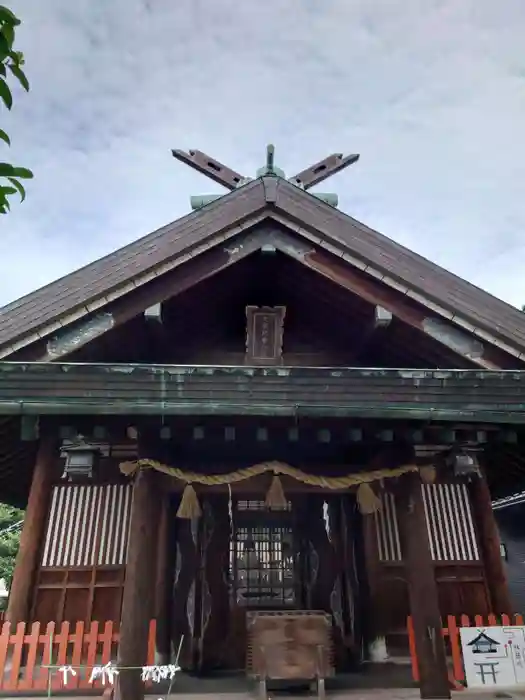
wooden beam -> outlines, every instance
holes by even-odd
[[[291,183],[302,186],[306,190],[307,190],[323,181],[333,175],[358,161],[360,156],[356,154],[345,156],[340,153],[331,155],[302,171],[290,179]]]
[[[486,580],[490,595],[490,612],[498,615],[503,614],[512,614],[519,611],[513,610],[507,580],[504,562],[501,555],[499,530],[497,525],[492,507],[492,499],[486,478],[482,476],[471,483],[470,490],[475,521],[483,558]]]
[[[155,570],[155,560],[158,519],[158,495],[155,486],[155,473],[151,470],[139,471],[134,483],[129,534],[129,539],[121,618],[119,653],[119,665],[127,667],[136,667],[137,671],[129,670],[119,676],[119,694],[121,700],[144,700],[144,688],[139,668],[147,663],[147,658],[149,623],[154,613],[155,582],[151,575]]]
[[[152,323],[158,324],[162,325],[163,321],[162,310],[162,304],[163,303],[159,302],[145,309],[144,313],[144,317],[147,322]]]
[[[32,594],[39,562],[41,545],[43,541],[50,503],[51,490],[54,474],[53,466],[58,456],[55,440],[46,435],[41,441],[38,450],[22,532],[19,546],[5,619],[15,625],[19,622],[29,621],[32,602]]]
[[[383,333],[389,326],[392,320],[392,313],[388,310],[381,306],[377,305],[374,308],[374,315],[369,321],[367,326],[357,341],[353,348],[353,362],[357,362],[368,349],[373,338],[375,340],[378,333]]]
[[[38,440],[40,432],[39,420],[39,416],[31,416],[21,415],[21,421],[20,440],[23,442],[30,442]]]
[[[406,299],[399,296],[374,279],[354,269],[350,265],[338,261],[335,257],[324,251],[311,249],[307,254],[297,257],[303,264],[372,304],[383,307],[405,323],[413,327],[474,364],[485,369],[500,369],[499,365],[487,358],[483,344],[438,318],[433,317]],[[289,245],[283,252],[290,251]]]
[[[98,337],[120,325],[178,295],[259,250],[268,236],[263,229],[239,235],[229,242],[220,247],[213,248],[189,260],[163,275],[158,276],[151,281],[108,305],[103,316],[111,319],[111,323],[102,328]],[[83,326],[89,327],[91,320],[87,319],[75,332],[78,341],[64,346],[60,357],[65,357],[94,338],[83,331]],[[58,359],[56,355],[47,352],[43,355],[28,357],[24,359],[46,362]],[[62,332],[69,338],[71,332],[68,328]]]
[[[410,612],[414,627],[415,639],[420,678],[420,698],[450,698],[447,664],[438,599],[438,594],[433,562],[431,555],[420,478],[418,474],[411,472],[400,479],[398,491],[396,497],[405,573],[409,591]]]
[[[198,150],[193,149],[187,152],[175,148],[172,152],[173,157],[188,166],[228,189],[232,191],[236,189],[242,182],[245,178],[240,174],[202,152]]]

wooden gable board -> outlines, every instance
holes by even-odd
[[[250,226],[265,216],[282,223],[302,237],[325,248],[353,268],[357,268],[421,304],[440,316],[517,357],[525,357],[525,314],[389,239],[282,179],[265,177],[249,183],[203,208],[103,258],[0,309],[0,357],[7,357],[16,350],[67,325],[162,273]]]

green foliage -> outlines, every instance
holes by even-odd
[[[28,92],[29,84],[23,70],[24,58],[22,52],[14,50],[16,26],[20,25],[20,20],[7,8],[0,5],[0,104],[10,111],[13,105],[13,97],[8,80],[15,80]],[[18,194],[22,202],[25,198],[25,190],[20,180],[30,179],[34,176],[31,171],[25,168],[17,167],[0,161],[0,215],[8,212],[10,208],[9,196]],[[10,139],[6,132],[0,129],[0,140],[9,147]]]
[[[0,503],[0,578],[4,578],[8,589],[9,589],[12,579],[15,561],[19,546],[20,528],[15,525],[24,519],[24,512],[13,507]],[[8,530],[11,526],[16,526],[12,529]],[[0,605],[4,602],[0,600]]]

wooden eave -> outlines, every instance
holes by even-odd
[[[438,371],[391,369],[276,367],[229,367],[162,365],[23,363],[0,362],[0,414],[9,415],[218,415],[303,416],[396,418],[435,421],[469,421],[516,424],[525,423],[525,371],[488,371],[468,370]]]
[[[39,342],[83,319],[90,317],[178,267],[265,222],[282,227],[309,244],[337,258],[338,263],[350,271],[363,273],[373,281],[427,310],[429,315],[441,318],[520,361],[525,361],[525,314],[416,254],[284,180],[276,177],[263,177],[235,190],[202,209],[188,215],[114,253],[0,309],[0,358],[10,357],[20,349]],[[309,251],[307,263],[321,274],[337,276],[337,269],[329,261]]]

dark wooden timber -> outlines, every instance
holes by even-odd
[[[455,336],[459,331],[439,319],[436,315],[432,314],[426,309],[419,306],[401,294],[397,293],[372,277],[362,273],[348,265],[340,262],[332,255],[323,251],[313,250],[306,255],[301,257],[303,264],[326,277],[337,284],[372,304],[384,307],[394,315],[408,325],[437,340],[448,347],[453,347],[458,353],[486,369],[497,369],[502,366],[485,356],[483,345],[474,339],[462,334],[462,339],[458,342]],[[461,345],[467,346],[462,350]]]
[[[472,502],[485,569],[485,574],[491,598],[491,611],[496,614],[513,614],[518,611],[513,610],[508,586],[504,560],[501,555],[499,531],[492,506],[492,500],[488,484],[485,478],[481,477],[472,482],[471,486]]]
[[[287,220],[293,220],[306,228],[317,236],[337,247],[359,261],[359,267],[365,271],[370,266],[385,275],[389,275],[403,287],[416,291],[431,302],[440,304],[452,314],[467,319],[476,327],[482,328],[514,346],[525,347],[525,317],[520,310],[500,300],[396,242],[285,181],[280,181],[275,209]]]
[[[151,471],[142,471],[137,474],[133,489],[133,498],[130,523],[126,573],[123,595],[119,652],[119,664],[128,667],[140,667],[146,664],[147,658],[149,624],[154,611],[155,587],[155,558],[158,517],[158,494],[155,485],[155,473]],[[121,700],[144,700],[144,691],[140,670],[123,672],[119,677],[119,693]]]
[[[420,678],[420,693],[422,698],[450,698],[446,657],[438,599],[438,592],[428,538],[427,527],[420,480],[418,474],[408,474],[400,480],[397,497],[399,525],[405,565],[404,569],[409,589],[410,613],[413,621]]]
[[[19,550],[17,556],[6,615],[6,620],[14,624],[24,621],[29,621],[32,594],[39,561],[40,550],[50,502],[51,487],[54,475],[54,467],[57,457],[55,442],[50,435],[45,435],[40,442],[21,536]]]
[[[221,185],[232,191],[236,189],[244,179],[242,175],[234,171],[217,160],[198,150],[193,149],[188,152],[178,149],[173,149],[172,154],[174,158],[187,165]]]
[[[160,521],[157,540],[157,550],[155,600],[156,638],[156,650],[159,663],[169,664],[171,641],[170,635],[171,607],[170,572],[169,560],[172,553],[169,552],[170,540],[169,534],[170,525],[169,521],[170,511],[169,493],[163,493],[160,497],[159,507],[160,513],[159,517]]]
[[[252,232],[247,234],[241,234],[235,237],[235,241],[209,250],[165,274],[156,278],[149,283],[135,289],[108,306],[107,311],[112,317],[112,329],[131,320],[152,306],[174,298],[194,286],[245,258],[261,248],[264,237],[264,232]],[[78,324],[78,334],[79,338],[75,344],[75,350],[82,346],[82,331],[85,321]],[[44,354],[34,358],[39,361],[49,361],[55,359],[48,350]],[[59,343],[61,334],[57,334],[54,339],[55,346]],[[86,343],[91,340],[87,336]]]
[[[353,154],[346,156],[340,153],[336,154],[332,154],[324,159],[305,169],[290,179],[290,181],[302,187],[307,190],[358,161],[360,156],[357,154]]]
[[[155,414],[234,415],[240,413],[257,415],[401,418],[512,423],[525,423],[525,371],[436,370],[418,370],[284,367],[222,367],[163,365],[129,365],[22,363],[0,363],[0,414]]]

